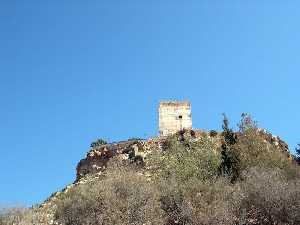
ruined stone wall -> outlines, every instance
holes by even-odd
[[[161,102],[159,106],[159,131],[160,135],[164,136],[168,135],[173,134],[183,129],[192,129],[191,104],[188,102],[167,101],[169,102]]]

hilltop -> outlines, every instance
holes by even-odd
[[[151,138],[146,140],[136,138],[116,143],[93,145],[88,151],[85,158],[80,160],[76,168],[76,180],[63,190],[55,193],[43,203],[30,209],[18,209],[1,217],[0,224],[57,224],[61,225],[116,224],[164,225],[209,224],[300,224],[300,170],[294,158],[289,152],[287,143],[263,129],[258,128],[249,116],[243,115],[237,132],[229,128],[228,119],[224,118],[222,132],[184,129],[173,134]]]

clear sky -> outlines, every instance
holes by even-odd
[[[223,111],[231,120],[231,126],[235,127],[242,112],[251,113],[261,126],[286,140],[292,149],[300,142],[299,91],[300,58],[299,1],[265,1],[261,0],[243,1],[228,0],[224,1],[210,0],[181,1],[101,0],[72,1],[62,0],[45,1],[31,0],[22,1],[0,0],[0,170],[0,205],[11,204],[31,205],[42,201],[55,191],[74,181],[76,164],[85,156],[91,142],[99,137],[114,141],[127,139],[131,137],[150,137],[158,134],[157,107],[160,100],[174,99],[191,101],[193,114],[193,128],[220,129]]]

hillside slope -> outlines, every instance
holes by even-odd
[[[142,140],[138,139],[103,145],[90,149],[85,158],[78,163],[76,171],[77,175],[76,180],[62,191],[55,193],[43,203],[31,209],[17,209],[0,217],[0,224],[59,224],[63,225],[114,224],[166,225],[187,224],[300,224],[300,174],[299,167],[289,153],[287,144],[278,137],[258,128],[254,124],[241,120],[239,132],[233,132],[224,120],[223,132],[192,130],[181,131],[172,136],[152,138],[148,140]]]

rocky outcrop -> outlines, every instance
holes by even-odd
[[[258,134],[262,136],[265,140],[271,144],[276,146],[283,151],[288,152],[289,152],[289,148],[287,143],[282,140],[279,136],[275,136],[273,135],[269,132],[264,129],[258,129]]]
[[[126,159],[134,161],[138,163],[143,163],[143,159],[146,155],[152,149],[157,148],[161,148],[164,138],[155,138],[151,139],[145,140],[138,139],[125,141],[114,143],[104,145],[93,148],[88,152],[86,158],[81,160],[78,164],[76,170],[77,174],[76,175],[76,181],[78,181],[82,178],[88,174],[90,175],[100,173],[106,168],[108,161],[112,158],[116,156]]]

